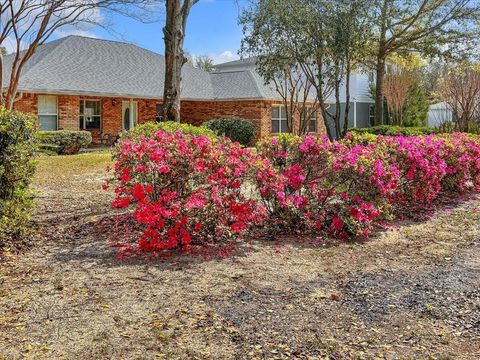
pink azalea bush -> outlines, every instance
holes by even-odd
[[[261,170],[257,179],[265,207],[276,219],[284,222],[287,227],[297,226],[304,230],[325,230],[342,238],[354,235],[368,235],[375,223],[392,218],[401,210],[419,204],[430,204],[443,192],[451,191],[462,192],[473,188],[480,191],[480,142],[478,138],[465,134],[451,134],[407,137],[397,136],[349,136],[341,142],[330,142],[324,137],[265,138],[260,141],[258,151],[277,171],[267,169],[271,173],[264,177],[266,165]]]
[[[388,167],[381,158],[376,157],[376,149],[372,147],[348,145],[340,142],[331,142],[325,137],[306,136],[300,139],[294,138],[287,144],[279,145],[279,140],[275,137],[262,139],[258,148],[260,155],[267,159],[273,159],[271,167],[275,169],[276,175],[269,174],[265,176],[265,167],[258,172],[257,182],[265,208],[269,211],[273,218],[283,223],[286,228],[296,227],[304,230],[325,231],[342,238],[352,235],[368,235],[372,225],[387,206],[383,200],[393,189],[391,180],[398,176],[396,169]],[[271,168],[269,173],[275,173]]]
[[[159,130],[149,134],[121,139],[114,151],[115,160],[114,179],[116,198],[112,206],[117,208],[134,207],[133,215],[136,222],[141,225],[143,234],[137,245],[137,251],[159,251],[177,248],[186,250],[193,244],[217,243],[242,238],[261,225],[286,231],[320,232],[343,238],[354,236],[367,236],[377,223],[394,218],[401,210],[417,204],[431,204],[444,192],[463,192],[473,189],[480,191],[480,142],[478,138],[464,134],[418,136],[410,137],[395,136],[349,135],[343,141],[331,142],[325,137],[283,135],[279,137],[268,137],[260,140],[256,153],[226,139],[213,139],[205,136]]]

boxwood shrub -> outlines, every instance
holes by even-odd
[[[251,122],[247,120],[233,117],[234,118],[228,118],[214,119],[207,121],[204,125],[219,135],[225,136],[245,146],[251,145],[255,137],[257,130],[256,126]]]
[[[33,206],[33,197],[29,185],[35,170],[34,156],[36,143],[36,119],[30,115],[18,112],[9,111],[0,106],[0,249],[8,241],[20,240],[26,232],[28,222]]]
[[[172,121],[160,122],[149,121],[147,122],[136,126],[129,131],[125,131],[119,137],[137,138],[141,135],[148,137],[153,132],[158,130],[162,130],[171,133],[175,132],[180,130],[183,134],[184,133],[196,136],[206,136],[213,140],[217,138],[216,134],[211,130],[203,126],[197,126],[185,123],[173,122]]]
[[[58,154],[76,154],[80,149],[88,146],[92,141],[91,133],[87,131],[77,131],[60,130],[56,131],[39,131],[37,136],[40,143],[40,147],[45,150],[54,151]]]
[[[405,127],[385,125],[380,125],[367,128],[353,128],[349,129],[350,132],[365,133],[377,135],[392,136],[416,136],[433,134],[437,132],[437,130],[433,128],[423,127]]]

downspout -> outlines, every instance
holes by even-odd
[[[356,128],[357,128],[357,109],[356,105],[357,103],[355,99],[354,101],[354,108],[353,106],[354,114],[354,120],[353,118],[354,122],[353,127]]]

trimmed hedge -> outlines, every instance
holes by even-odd
[[[155,131],[162,130],[166,132],[171,133],[178,131],[188,134],[196,136],[206,136],[213,140],[217,139],[215,132],[203,126],[197,126],[185,123],[173,122],[172,121],[160,122],[149,121],[143,124],[138,125],[129,131],[123,132],[119,137],[124,138],[138,139],[138,137],[142,135],[148,137]]]
[[[415,136],[428,135],[437,133],[436,129],[425,127],[405,127],[385,125],[380,125],[367,128],[352,128],[347,131],[351,132],[360,133],[365,133],[377,135],[392,136]]]
[[[39,131],[37,137],[40,143],[40,147],[45,150],[54,151],[58,154],[63,154],[67,155],[72,154],[76,154],[80,149],[88,146],[92,141],[91,133],[87,131],[77,131],[60,130],[56,131]]]
[[[6,241],[19,240],[24,236],[27,230],[27,225],[33,206],[33,196],[29,186],[30,182],[35,170],[34,156],[36,143],[36,119],[30,115],[13,111],[9,111],[0,106],[0,248],[4,245]]]
[[[257,131],[257,128],[254,124],[247,120],[239,118],[222,118],[220,119],[213,119],[208,121],[204,123],[204,127],[205,126],[213,131],[219,135],[225,136],[235,142],[239,142],[241,144],[245,146],[251,145]]]

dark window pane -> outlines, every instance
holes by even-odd
[[[91,117],[85,117],[85,128],[88,129],[100,129],[100,117],[98,116],[93,116]]]
[[[281,122],[281,132],[289,132],[287,120],[286,119],[282,119]]]
[[[84,100],[80,100],[80,114],[83,114],[84,112]]]
[[[317,119],[313,119],[309,121],[309,126],[308,131],[311,132],[315,132],[317,131],[316,120]]]
[[[272,133],[278,133],[280,132],[279,125],[279,121],[277,120],[272,120]]]
[[[100,115],[100,101],[96,101],[86,100],[85,103],[85,109],[90,109],[92,110],[87,110],[88,113],[88,111],[92,112],[92,115]]]
[[[157,104],[156,107],[156,120],[159,121],[161,120],[162,114],[163,113],[162,104]]]

